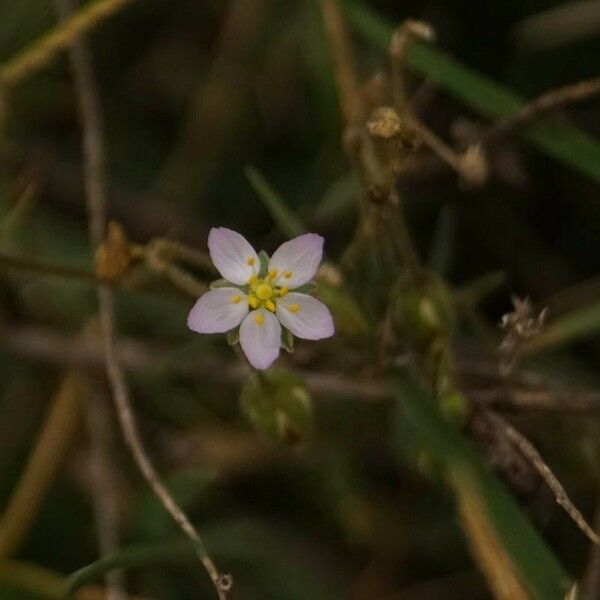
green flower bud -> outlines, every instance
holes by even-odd
[[[282,369],[272,369],[265,372],[251,374],[243,387],[240,398],[242,412],[257,432],[274,441],[295,445],[306,438],[313,431],[313,419],[312,400],[301,379],[289,371]]]

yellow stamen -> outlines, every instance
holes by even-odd
[[[262,326],[264,323],[264,315],[261,313],[257,313],[255,316],[255,322],[258,324],[256,325]]]
[[[254,266],[255,262],[255,258],[253,257],[249,257],[247,260],[247,264],[250,266]]]
[[[273,280],[274,279],[276,278],[278,273],[277,269],[271,269],[268,274],[269,278]]]
[[[300,308],[301,307],[297,304],[292,304],[287,307],[290,312],[294,313],[299,312]]]
[[[259,301],[257,297],[255,296],[249,296],[248,298],[248,302],[251,308],[255,309],[258,308],[259,304]]]
[[[276,311],[276,304],[271,300],[267,300],[264,305],[269,311],[274,312]]]
[[[280,288],[278,292],[279,296],[281,297],[285,296],[288,292],[290,290],[286,287],[284,286]]]
[[[235,304],[239,303],[241,300],[241,295],[235,295],[231,297],[231,302]]]
[[[257,287],[255,291],[256,296],[261,300],[268,300],[272,297],[273,293],[273,289],[269,284],[265,283],[260,283]]]
[[[254,286],[252,285],[256,284],[257,280],[258,279],[256,274],[252,274],[248,280],[248,284],[251,286]]]
[[[283,274],[286,279],[290,279],[293,275],[293,272],[291,271],[285,271]]]

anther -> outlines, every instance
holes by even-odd
[[[276,304],[271,300],[267,300],[264,305],[269,311],[274,312],[276,311]]]
[[[283,274],[286,279],[290,279],[292,277],[293,273],[292,271],[285,271]]]
[[[247,264],[250,266],[254,266],[255,262],[255,258],[253,257],[249,257],[247,260]]]
[[[301,307],[297,304],[292,304],[288,306],[288,310],[293,313],[299,312],[300,308]]]
[[[264,323],[264,315],[260,312],[255,315],[255,322],[258,324],[256,325],[262,326]]]
[[[231,297],[231,302],[235,304],[239,303],[241,300],[241,295],[235,295]]]

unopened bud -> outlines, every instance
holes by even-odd
[[[122,226],[116,222],[112,221],[109,224],[106,239],[98,249],[95,257],[96,273],[99,278],[112,282],[117,281],[127,272],[131,265],[133,257],[129,241]]]

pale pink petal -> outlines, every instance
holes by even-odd
[[[331,337],[334,333],[334,326],[332,317],[328,308],[320,301],[306,294],[292,292],[277,301],[277,316],[282,325],[294,335],[302,339],[316,340]]]
[[[275,360],[279,356],[281,336],[281,326],[276,316],[270,311],[260,308],[251,312],[241,324],[239,337],[242,349],[251,365],[257,369],[267,369]]]
[[[324,239],[320,235],[309,233],[295,238],[282,244],[273,254],[269,263],[269,271],[277,271],[275,281],[277,285],[285,286],[291,289],[298,287],[308,282],[313,278],[322,259]]]
[[[247,296],[237,288],[229,287],[223,287],[212,290],[201,296],[189,314],[187,323],[189,328],[198,333],[221,333],[231,330],[240,324],[249,312]]]
[[[245,285],[253,274],[258,273],[259,265],[258,255],[246,239],[240,234],[232,230],[222,227],[211,229],[208,239],[208,245],[212,262],[224,279],[238,285]]]

